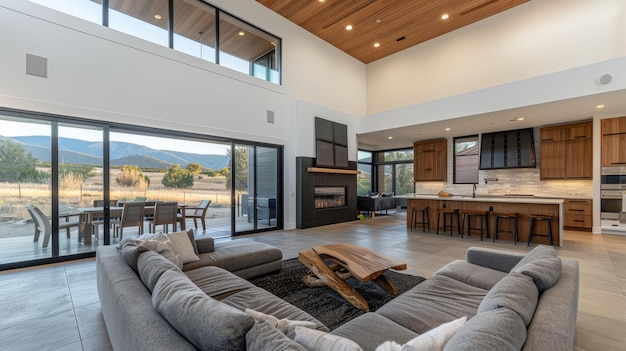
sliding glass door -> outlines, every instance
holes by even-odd
[[[99,126],[63,123],[52,120],[39,120],[0,114],[0,267],[11,267],[18,262],[43,261],[63,256],[92,254],[98,245],[102,245],[104,237],[94,238],[85,229],[80,210],[90,205],[92,197],[104,196],[103,128]]]
[[[231,164],[233,188],[233,231],[235,235],[260,230],[274,229],[279,226],[282,212],[279,194],[280,175],[279,168],[279,149],[274,147],[235,144],[233,150]]]

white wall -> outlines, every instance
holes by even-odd
[[[626,3],[622,0],[544,0],[529,2],[425,43],[367,65],[367,113],[372,114],[528,79],[624,56],[626,52]]]
[[[343,111],[345,123],[354,124],[356,119],[347,117],[365,114],[365,65],[323,42],[254,1],[216,1],[215,5],[283,38],[283,86],[278,86],[125,34],[22,0],[1,0],[0,5],[0,80],[0,106],[4,107],[169,129],[276,144],[285,146],[285,194],[295,193],[295,157],[301,155],[300,149],[307,150],[314,137],[298,135],[296,100],[305,99],[334,110]],[[25,53],[48,58],[48,79],[25,74]],[[295,199],[285,196],[285,227],[295,228]],[[275,120],[272,125],[266,121],[267,110],[274,111]],[[356,155],[356,141],[350,147],[350,155]],[[340,77],[339,81],[329,84],[327,77]],[[348,131],[355,133],[352,125]]]

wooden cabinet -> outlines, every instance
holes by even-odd
[[[582,230],[589,231],[592,227],[592,200],[582,199],[568,199],[564,201],[563,210],[564,219],[563,224],[564,228],[575,230]]]
[[[544,180],[553,179],[592,179],[592,121],[580,123],[555,126],[541,128],[540,133],[541,137],[540,150],[540,179]]]
[[[415,181],[447,181],[447,139],[437,139],[435,140],[423,141],[414,143],[414,175]]]
[[[602,131],[601,152],[602,156],[601,161],[602,166],[622,166],[626,165],[626,117],[618,117],[620,118],[603,119],[601,122]]]
[[[540,179],[562,179],[566,178],[566,140],[561,140],[559,141],[545,141],[540,143]]]

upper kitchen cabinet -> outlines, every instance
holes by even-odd
[[[534,168],[536,165],[533,131],[530,127],[529,129],[524,129],[482,134],[481,138],[480,169],[523,168]]]
[[[587,122],[554,126],[546,127],[540,129],[540,179],[544,180],[553,179],[592,179],[592,121]]]
[[[619,117],[617,118],[604,119],[601,121],[602,135],[601,150],[602,158],[601,160],[602,166],[622,166],[626,165],[626,117]]]
[[[436,139],[434,140],[422,141],[414,143],[414,177],[416,182],[421,181],[447,181],[447,139]]]

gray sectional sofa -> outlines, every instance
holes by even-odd
[[[298,329],[277,330],[265,322],[258,321],[243,311],[250,309],[285,320],[311,322],[311,328],[326,332],[327,328],[309,314],[243,279],[274,270],[279,251],[270,246],[243,239],[214,244],[210,238],[196,241],[197,252],[203,263],[187,264],[181,269],[155,252],[128,248],[124,250],[111,246],[99,247],[97,251],[97,280],[102,312],[114,350],[308,350],[293,339]],[[389,340],[402,344],[446,322],[465,316],[470,320],[447,342],[444,350],[573,350],[578,301],[578,261],[557,258],[552,247],[540,246],[527,255],[512,252],[470,247],[465,260],[451,262],[425,281],[374,312],[367,313],[330,332],[329,337],[351,339],[357,350],[374,350],[382,343]]]

